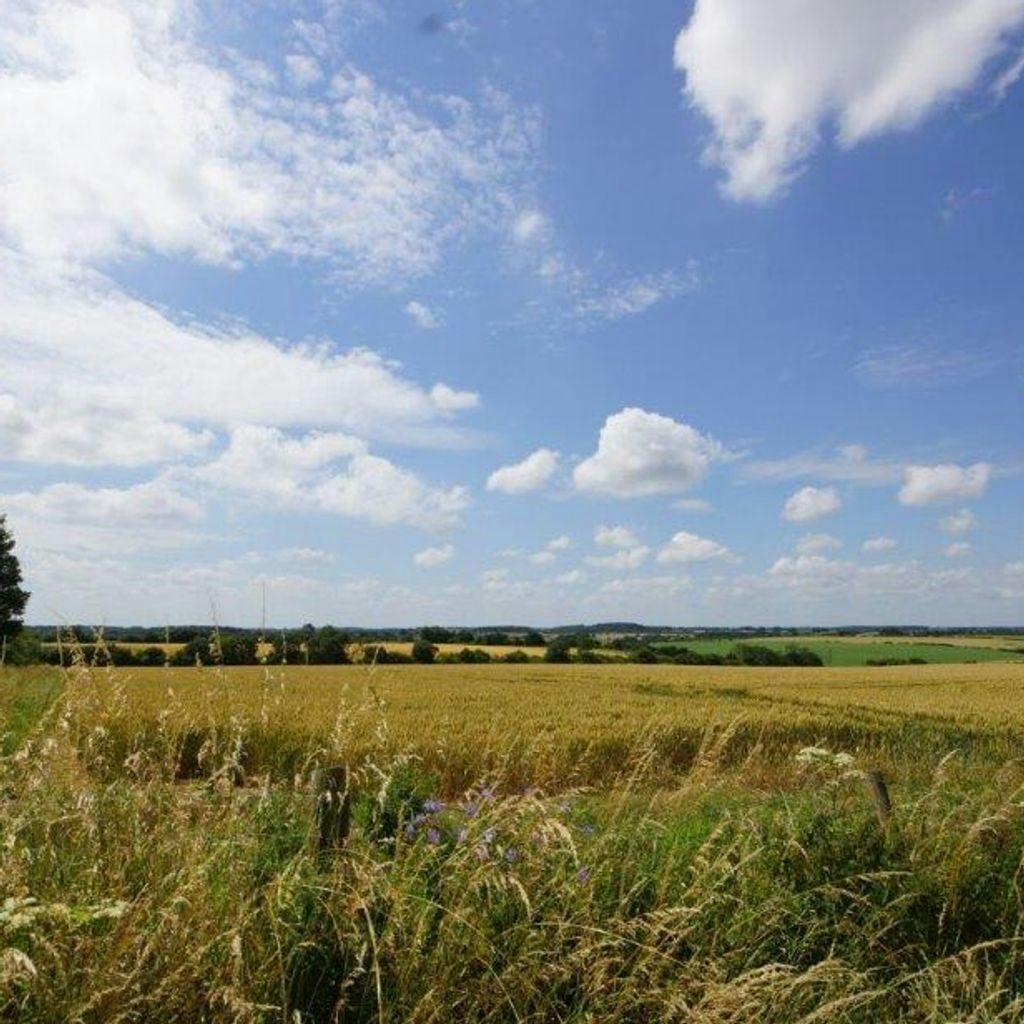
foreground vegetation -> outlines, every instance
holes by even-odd
[[[0,676],[0,845],[0,1018],[21,1021],[389,1021],[1010,1022],[1024,1021],[1024,665],[1005,664],[852,670],[693,668],[663,666],[309,667],[127,671],[95,668],[6,670]],[[315,849],[310,779],[318,764],[350,765],[355,821],[345,850],[323,856]],[[881,767],[890,780],[895,813],[880,821],[860,774]]]

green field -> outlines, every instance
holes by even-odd
[[[827,639],[812,637],[783,637],[755,638],[748,641],[738,641],[734,639],[687,639],[678,641],[678,646],[684,646],[696,653],[726,655],[739,642],[747,642],[772,648],[780,651],[793,644],[808,648],[820,656],[826,666],[865,666],[869,660],[921,658],[928,663],[945,664],[977,662],[1014,661],[1024,659],[1024,639],[1013,637],[1004,638],[1002,647],[987,644],[971,645],[969,639],[957,638],[953,641],[864,638],[845,638]]]

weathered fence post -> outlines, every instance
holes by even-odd
[[[886,783],[882,772],[875,770],[865,772],[864,778],[872,797],[880,824],[885,827],[891,819],[893,807]]]
[[[345,765],[337,765],[325,768],[316,768],[312,780],[313,785],[317,851],[321,857],[344,846],[350,827],[350,796],[348,786],[348,775]]]

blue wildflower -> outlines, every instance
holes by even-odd
[[[430,845],[439,845],[441,841],[441,832],[436,828],[431,827],[427,832],[427,840]]]
[[[519,858],[519,851],[514,847],[508,847],[504,852],[504,859],[509,863],[515,863]]]
[[[424,801],[422,805],[423,812],[427,814],[435,814],[441,812],[445,806],[443,802],[435,798],[431,798]]]

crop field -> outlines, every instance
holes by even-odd
[[[465,648],[484,651],[494,659],[500,659],[514,651],[521,651],[531,658],[542,658],[545,653],[545,647],[518,645],[495,645],[471,643],[439,643],[434,645],[439,655],[451,654],[457,654]],[[413,646],[412,642],[396,642],[390,641],[382,644],[387,650],[411,656]]]
[[[331,1022],[696,1022],[706,1024],[1024,1022],[1024,662],[864,668],[753,668],[646,665],[484,665],[0,670],[0,1020],[324,1024]],[[314,773],[334,763],[347,765],[352,827],[343,846],[318,847]],[[887,814],[865,782],[868,771],[882,771],[893,803]]]
[[[103,725],[102,741],[90,739],[91,754],[115,764],[163,743],[163,757],[174,757],[174,745],[225,744],[245,734],[237,756],[246,772],[290,779],[297,767],[327,756],[358,763],[377,754],[413,754],[446,795],[461,790],[488,773],[501,772],[513,786],[582,784],[599,787],[644,759],[646,773],[670,783],[681,765],[689,765],[706,737],[718,730],[730,736],[723,753],[731,764],[757,749],[759,759],[785,763],[799,747],[824,743],[849,751],[865,750],[900,774],[915,764],[913,754],[943,755],[966,736],[971,744],[1002,742],[1007,730],[1024,729],[1024,664],[874,667],[865,669],[728,668],[624,665],[310,666],[129,670],[84,673],[77,694],[79,724],[85,736],[92,721]]]

